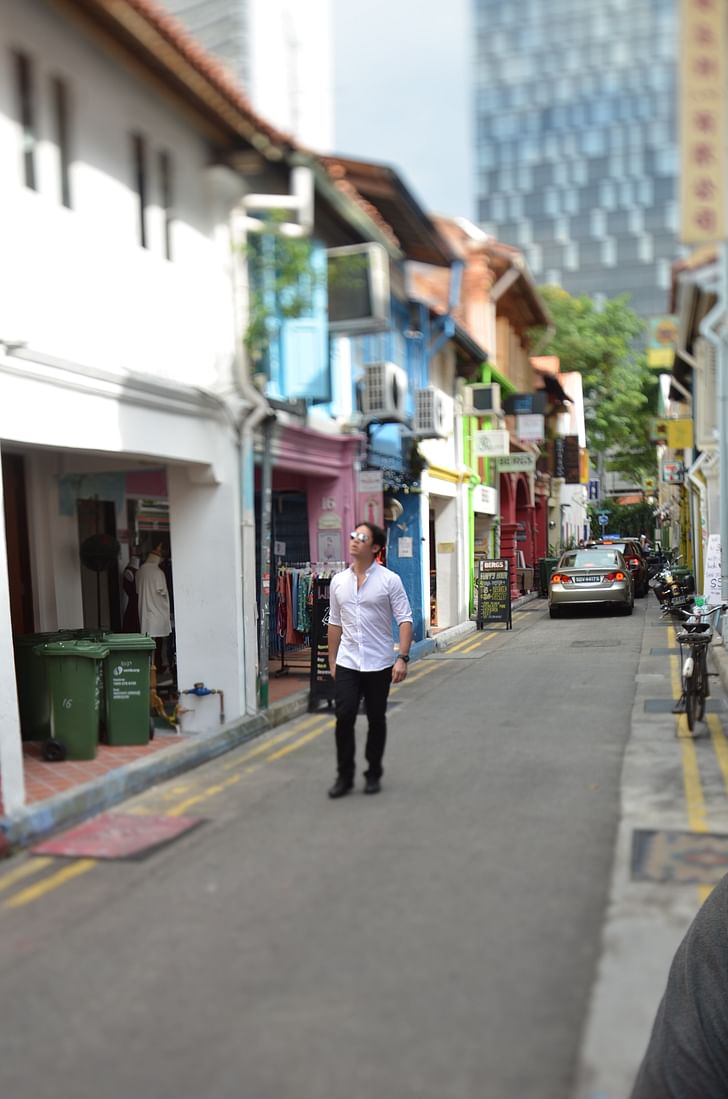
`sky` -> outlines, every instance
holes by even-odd
[[[472,118],[471,35],[469,29],[471,0],[367,0],[366,4],[354,4],[349,0],[333,0],[334,77],[334,146],[337,153],[390,164],[397,169],[412,192],[429,212],[474,218],[473,156],[471,146]]]

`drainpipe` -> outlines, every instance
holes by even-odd
[[[243,638],[243,667],[246,714],[256,714],[258,706],[267,707],[268,634],[267,627],[269,615],[267,600],[262,598],[263,576],[270,568],[270,512],[272,473],[272,429],[276,419],[275,414],[262,393],[248,378],[243,350],[248,311],[248,277],[245,253],[246,237],[246,213],[237,209],[231,219],[232,267],[236,332],[236,353],[234,357],[233,372],[236,391],[246,406],[238,423],[239,471],[241,515],[241,543]],[[264,513],[267,505],[267,515],[262,515],[261,528],[267,527],[268,535],[261,529],[261,575],[256,576],[256,541],[254,463],[255,434],[262,425],[264,432],[264,443],[262,455],[262,481],[268,488],[267,498],[262,500]],[[265,676],[265,689],[258,700],[258,675]],[[256,605],[259,597],[261,610],[256,630]]]
[[[719,266],[720,272],[717,302],[700,324],[700,332],[715,347],[717,360],[718,417],[720,508],[721,564],[721,601],[728,601],[728,351],[723,334],[726,304],[728,300],[728,244],[722,242],[719,247]],[[726,635],[722,638],[725,646]]]
[[[708,514],[707,507],[707,490],[704,481],[695,476],[697,475],[708,456],[708,452],[704,450],[685,473],[686,480],[693,486],[699,497],[701,517]],[[702,528],[695,533],[694,543],[695,559],[702,565],[704,558],[704,548],[702,542]],[[702,578],[696,575],[697,590],[701,589]],[[697,569],[693,570],[697,573]]]

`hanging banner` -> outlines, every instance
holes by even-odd
[[[680,237],[683,242],[696,244],[718,241],[726,237],[725,198],[726,127],[726,40],[725,3],[721,0],[680,0],[680,22],[679,49],[680,195],[681,217]]]
[[[382,470],[362,470],[357,473],[357,514],[354,522],[367,522],[384,527],[383,474]]]
[[[719,534],[710,534],[708,538],[705,556],[704,575],[704,595],[708,604],[714,605],[722,602],[721,589],[722,584],[721,567],[721,540]]]

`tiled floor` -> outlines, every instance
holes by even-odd
[[[149,744],[140,746],[114,747],[100,744],[95,760],[47,763],[41,756],[41,743],[29,741],[23,743],[24,759],[24,769],[27,803],[43,800],[61,792],[82,784],[111,770],[158,752],[180,741],[179,735],[157,731],[154,738]],[[0,817],[3,813],[3,804],[0,798]]]

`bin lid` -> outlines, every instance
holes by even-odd
[[[128,633],[128,634],[109,633],[104,635],[102,644],[112,651],[126,650],[145,651],[153,651],[156,647],[156,643],[150,636],[143,634]]]
[[[17,646],[37,646],[42,643],[57,641],[72,640],[75,636],[74,631],[68,630],[61,629],[54,631],[40,632],[27,635],[15,635],[13,638],[13,644]]]
[[[39,645],[33,651],[42,656],[65,657],[82,657],[99,660],[103,659],[108,655],[109,649],[105,644],[83,639],[52,642]]]

